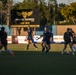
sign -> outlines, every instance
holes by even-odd
[[[25,10],[11,10],[11,25],[35,25],[39,25],[39,10],[37,9],[31,10],[33,9],[27,9]],[[22,26],[22,27],[23,27],[24,26]]]

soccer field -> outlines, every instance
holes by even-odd
[[[17,44],[15,48],[15,45],[13,45],[11,46],[10,44],[9,48],[10,48],[15,52],[15,56],[13,57],[9,54],[4,51],[2,53],[0,56],[0,74],[3,75],[75,75],[76,73],[76,55],[67,55],[65,52],[64,55],[61,55],[60,50],[58,51],[50,51],[48,54],[43,54],[42,55],[41,50],[35,51],[37,50],[33,50],[35,48],[33,47],[31,45],[30,49],[29,51],[25,50],[21,50],[25,48],[24,46],[26,45],[21,45],[21,48],[18,44],[18,47],[20,47],[21,51],[16,48],[17,46]],[[55,47],[54,45],[55,49],[56,50],[56,46]],[[51,48],[54,49],[53,47]],[[39,49],[41,49],[40,47]],[[32,47],[32,49],[31,48]]]
[[[9,44],[8,47],[9,48],[14,51],[27,51],[26,48],[27,45],[25,44]],[[64,44],[51,44],[51,48],[50,51],[59,52],[61,52],[64,46]],[[35,50],[34,46],[31,44],[30,43],[29,50],[30,51],[41,51],[42,48],[40,44],[36,44],[38,48],[38,50]],[[69,47],[69,45],[66,50],[66,51],[71,49]]]

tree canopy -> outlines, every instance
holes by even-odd
[[[76,13],[75,15],[76,11],[76,2],[72,3],[68,5],[61,3],[62,4],[57,4],[57,0],[47,0],[47,3],[46,0],[23,0],[23,2],[20,2],[13,4],[13,0],[1,0],[3,4],[2,11],[3,9],[3,16],[4,18],[8,17],[7,13],[11,13],[10,12],[6,10],[10,10],[15,9],[15,10],[22,9],[37,9],[41,12],[39,13],[40,19],[40,25],[52,25],[56,24],[54,25],[60,24],[60,20],[61,21],[67,20],[66,21],[70,23],[68,24],[76,24]],[[6,14],[7,15],[4,14],[5,12]],[[9,1],[11,2],[8,2]]]
[[[70,3],[72,4],[68,5],[61,10],[62,15],[66,18],[66,20],[72,21],[74,25],[75,23],[76,25],[76,2],[73,2],[75,3]]]

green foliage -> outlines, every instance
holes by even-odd
[[[70,24],[74,23],[72,24],[76,24],[76,2],[72,3],[69,5],[64,4],[62,3],[58,5],[57,2],[57,0],[47,0],[47,4],[45,0],[23,0],[23,2],[20,2],[13,5],[12,6],[11,11],[13,9],[17,10],[18,9],[39,9],[40,13],[39,15],[40,17],[40,25],[44,25],[48,24],[49,25],[53,25],[54,23],[57,24],[60,22],[58,21],[64,21],[66,18],[66,20],[70,20],[73,22]],[[3,4],[3,8],[2,9],[6,11],[7,11],[7,7],[8,9],[7,4],[7,0],[2,0]],[[13,2],[13,0],[10,1]]]
[[[76,2],[73,2],[75,3],[70,3],[72,4],[68,5],[61,10],[62,15],[67,19],[65,20],[70,20],[74,23],[72,24],[76,24]]]

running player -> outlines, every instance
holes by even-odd
[[[42,53],[45,52],[45,49],[49,49],[49,47],[47,47],[46,43],[46,39],[49,32],[46,26],[44,29],[43,35],[40,37],[43,37],[42,44],[41,43],[42,47]]]
[[[65,44],[64,42],[64,47],[61,54],[63,54],[63,53],[67,47],[68,43],[72,51],[73,56],[74,54],[74,50],[73,52],[71,41],[71,37],[72,37],[70,33],[70,29],[68,27],[67,30],[64,34],[64,40]]]
[[[47,46],[45,53],[48,53],[50,49],[50,43],[54,42],[53,41],[53,35],[52,30],[49,30],[49,31],[46,36],[46,40],[45,38],[46,42],[46,48]]]
[[[33,44],[33,45],[36,49],[36,51],[38,47],[35,45],[33,37],[33,33],[32,29],[28,26],[27,31],[28,36],[27,37],[28,42],[27,47],[27,51],[29,49],[29,45],[32,44]]]
[[[0,39],[1,43],[0,52],[0,54],[2,50],[1,50],[4,46],[5,51],[11,53],[9,54],[13,54],[11,55],[14,56],[14,52],[13,52],[7,48],[7,33],[5,32],[5,28],[3,26],[0,31]]]
[[[43,37],[42,44],[41,42],[42,48],[42,54],[43,52],[48,53],[50,49],[50,38],[53,37],[52,31],[51,33],[45,26],[44,31],[42,36],[41,34],[41,37],[39,39],[42,37]]]

